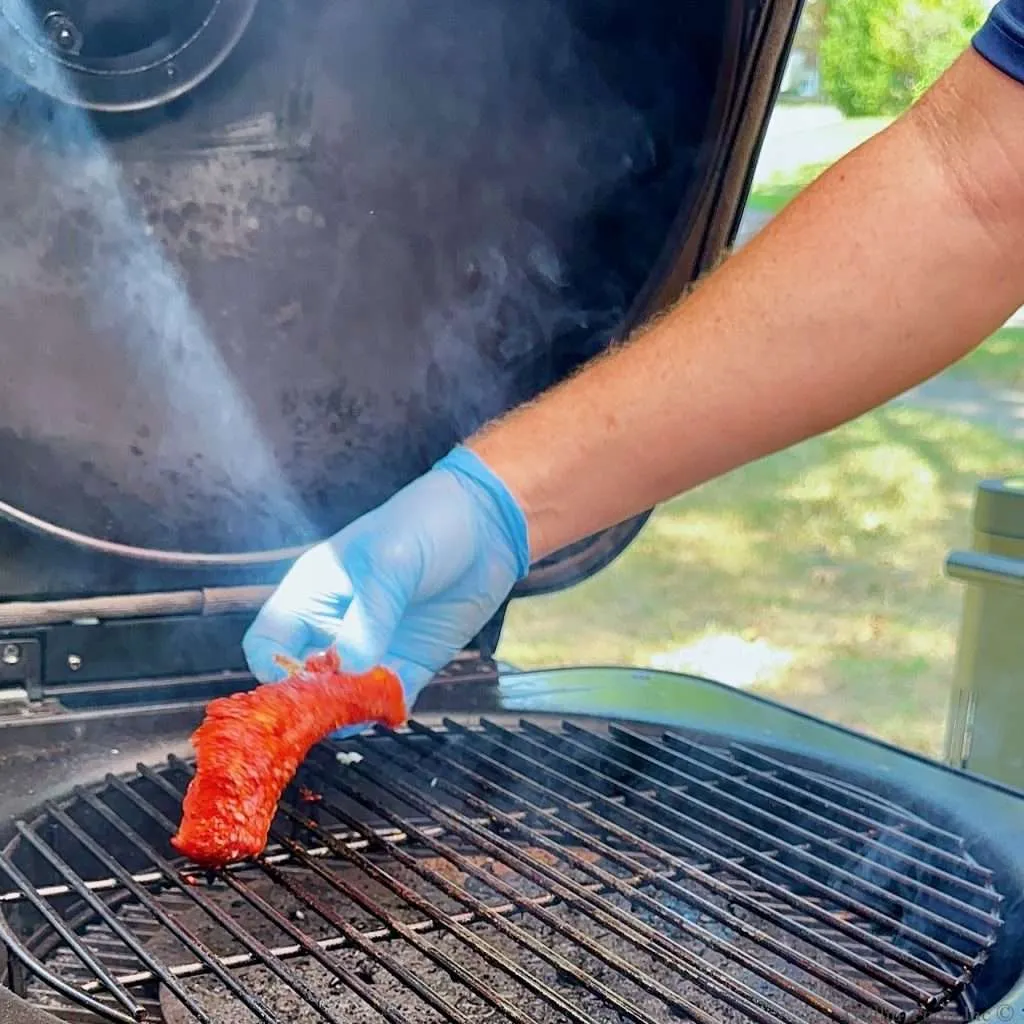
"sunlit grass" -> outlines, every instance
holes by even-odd
[[[1024,448],[983,429],[944,416],[889,406],[840,429],[728,475],[662,507],[625,556],[591,580],[568,591],[515,604],[508,614],[500,656],[523,667],[583,664],[650,665],[666,658],[699,659],[729,643],[767,666],[752,690],[913,749],[934,755],[940,749],[962,600],[961,588],[943,576],[946,553],[967,542],[974,489],[980,479],[1020,471]]]
[[[780,211],[829,167],[831,163],[815,163],[770,175],[755,185],[748,199],[748,206],[757,212],[775,214]]]
[[[983,382],[1019,389],[1024,388],[1024,327],[1004,327],[957,365],[956,372]]]

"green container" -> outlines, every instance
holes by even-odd
[[[1024,477],[982,483],[976,493],[971,551],[952,553],[947,560],[947,574],[967,584],[945,743],[945,760],[951,765],[1017,788],[1024,788]]]

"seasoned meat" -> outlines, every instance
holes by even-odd
[[[394,728],[404,723],[408,714],[400,681],[392,672],[379,667],[363,674],[343,674],[337,652],[333,649],[308,658],[305,665],[294,664],[288,679],[210,702],[204,720],[191,738],[196,754],[196,771],[183,800],[183,819],[171,843],[177,851],[203,866],[218,867],[259,854],[264,848],[280,797],[312,746],[339,728],[366,723],[378,723]]]

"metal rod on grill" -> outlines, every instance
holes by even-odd
[[[91,892],[112,892],[124,887],[118,878],[86,879],[82,884]],[[164,874],[158,871],[132,873],[129,877],[135,882],[145,886],[163,887],[167,884]],[[51,899],[55,897],[70,895],[74,890],[67,884],[54,884],[47,886],[39,887],[34,891],[42,898]],[[0,906],[27,902],[27,896],[19,890],[14,889],[0,894]],[[257,865],[245,862],[225,866],[225,871],[242,873],[258,871]],[[263,859],[271,863],[288,862],[292,856],[288,853],[265,853]],[[340,834],[334,837],[349,844],[354,848],[364,848],[367,844],[363,839],[354,839],[349,835]],[[306,854],[313,857],[322,857],[330,853],[325,846],[307,848]],[[395,835],[395,841],[402,841],[401,835]]]
[[[266,1024],[277,1024],[268,1008],[257,998],[250,997],[233,976],[221,963],[218,957],[206,948],[202,942],[181,925],[156,902],[149,895],[115,859],[62,810],[49,801],[44,806],[53,819],[64,828],[113,875],[117,877],[147,911],[194,955],[206,964],[210,972],[215,976],[252,1012]]]
[[[726,804],[738,808],[746,817],[741,819],[721,813],[731,824],[739,821],[747,832],[760,838],[774,838],[748,822],[750,817],[756,817],[801,838],[806,844],[825,848],[846,859],[856,858],[856,852],[725,791],[721,785],[711,784],[684,771],[661,762],[645,753],[627,748],[581,729],[571,723],[563,723],[563,728],[571,738],[559,737],[554,742],[563,742],[572,750],[591,750],[601,755],[606,762],[621,765],[633,775],[657,784],[656,795],[670,804],[677,800],[705,807],[710,805],[674,789],[678,786],[708,794],[714,798],[717,805]],[[997,926],[1002,923],[999,917],[940,891],[934,887],[874,861],[870,868],[881,875],[948,907],[961,915],[975,918],[985,926]],[[939,924],[962,938],[975,939],[974,933],[930,912],[837,865],[829,865],[834,877],[854,882],[860,888],[906,909],[911,908],[925,919]],[[802,857],[820,865],[827,862],[806,851],[801,851]],[[657,780],[655,771],[676,777],[673,781]],[[871,840],[853,833],[857,840],[868,845]],[[535,726],[523,730],[536,737]],[[802,809],[789,805],[790,812],[799,813]],[[662,784],[674,787],[670,792],[661,788]],[[681,760],[693,763],[690,759],[677,755]],[[881,848],[891,856],[897,852]]]
[[[570,963],[559,958],[553,961],[552,954],[528,934],[502,920],[496,920],[492,909],[461,887],[456,885],[438,872],[425,867],[408,854],[378,837],[375,842],[410,869],[453,898],[473,907],[496,927],[588,988],[595,988],[595,980],[582,974]],[[488,887],[514,901],[520,907],[554,929],[568,935],[579,945],[618,970],[631,968],[616,957],[610,958],[605,951],[587,937],[545,912],[494,875],[480,868],[448,846],[429,837],[412,825],[405,825],[422,844],[445,856],[462,870],[484,882]],[[377,801],[337,780],[321,776],[322,781],[344,793],[384,818],[396,822],[401,820]],[[320,804],[334,816],[368,835],[374,835],[373,831],[326,799]],[[671,1003],[686,1003],[656,983],[648,990]],[[701,971],[714,973],[714,968],[685,951],[691,959],[690,968],[696,963]],[[767,1020],[755,1007],[744,1005],[744,1009],[753,1014],[755,1020]],[[685,974],[691,982],[701,987],[707,987],[699,975]],[[558,892],[560,902],[567,901],[578,907],[571,894],[567,897],[564,889]],[[375,785],[394,794],[392,784],[378,779]],[[285,806],[283,812],[301,823],[304,819]],[[640,929],[632,929],[633,935],[618,931],[630,941],[637,943],[636,933]],[[516,866],[498,852],[496,858],[512,866]],[[478,842],[477,846],[494,855],[494,850]],[[618,1005],[617,996],[610,992],[612,1005]],[[750,990],[755,999],[764,999]],[[363,775],[357,765],[353,769]]]
[[[615,814],[636,817],[646,828],[650,828],[678,843],[695,849],[701,856],[712,857],[725,862],[725,858],[658,821],[671,821],[688,830],[697,830],[716,840],[724,841],[739,854],[789,878],[829,901],[843,906],[857,915],[887,928],[897,925],[900,932],[911,937],[921,947],[964,968],[972,963],[969,956],[915,929],[896,922],[885,914],[734,838],[727,837],[704,824],[687,818],[678,811],[654,800],[633,786],[612,779],[594,766],[549,750],[525,738],[522,743],[546,758],[552,756],[569,768],[603,784],[613,786],[656,817],[646,817],[627,805],[615,806]],[[732,872],[755,881],[758,886],[855,937],[867,945],[878,943],[891,958],[943,984],[948,983],[948,976],[924,960],[878,938],[857,925],[843,920],[793,892],[733,862],[727,862]],[[481,720],[493,744],[526,762],[531,770],[541,770],[591,797],[602,794],[516,749],[514,736],[492,722]],[[973,941],[984,947],[987,938],[970,934]],[[826,869],[833,869],[827,862],[822,862]],[[908,904],[910,911],[918,909]]]
[[[518,785],[534,788],[548,800],[553,799],[568,811],[588,821],[598,829],[633,845],[660,862],[671,864],[692,880],[764,918],[901,992],[921,1005],[929,1005],[932,996],[835,942],[776,912],[759,900],[741,892],[704,871],[650,843],[607,818],[556,793],[550,788],[513,769],[507,762],[497,761],[466,744],[452,753],[456,759],[464,753],[495,768],[502,778],[514,778]],[[724,870],[743,877],[757,889],[768,892],[868,946],[946,986],[959,984],[959,979],[895,947],[885,940],[854,926],[781,886],[770,882],[731,859],[721,856],[678,833],[663,827],[653,820],[549,769],[544,770],[593,801],[593,806],[603,806],[613,814],[621,814],[641,827],[663,833],[672,841],[710,860]],[[471,733],[455,722],[446,719],[446,727],[471,739],[484,740],[480,734]],[[430,736],[431,732],[412,722],[413,730]],[[687,890],[680,888],[676,895],[693,900]],[[778,954],[791,958],[791,954],[783,944]],[[669,888],[674,882],[655,882],[661,888]],[[535,771],[542,765],[533,762],[526,767]]]
[[[14,975],[18,982],[11,987],[16,994],[23,995],[21,984],[29,972],[69,999],[80,1004],[94,1013],[112,1020],[120,1024],[135,1024],[135,1018],[100,1002],[89,995],[78,990],[37,960],[15,937],[8,927],[2,914],[0,917],[0,942],[8,952],[8,971]]]
[[[536,1024],[530,1018],[492,988],[480,981],[444,952],[426,943],[397,918],[319,863],[309,863],[310,868],[392,929],[427,957],[441,964],[445,970],[511,1019],[522,1024]],[[301,823],[340,856],[354,864],[369,876],[382,883],[422,912],[429,915],[495,965],[515,975],[517,970],[514,964],[448,915],[433,907],[417,893],[393,879],[362,855],[333,840],[329,834],[309,818]],[[538,994],[545,998],[552,997],[558,1009],[584,1024],[593,1024],[592,1019],[579,1012],[554,991],[540,982],[534,982]],[[300,845],[277,832],[274,838],[300,859],[303,851]],[[175,759],[188,776],[193,774],[183,763]],[[164,819],[171,835],[175,830],[174,824]],[[709,1018],[701,1024],[715,1024]]]
[[[910,844],[915,843],[927,850],[930,856],[950,858],[962,869],[985,881],[992,881],[993,871],[975,862],[966,863],[952,851],[963,850],[962,838],[910,814],[904,809],[885,804],[863,792],[841,787],[834,781],[811,774],[742,744],[733,744],[730,749],[740,763],[753,762],[779,774],[797,778],[810,794],[820,790],[832,796],[818,798],[828,801],[830,806],[839,808],[831,799],[842,799],[870,810],[884,810],[892,818],[902,819],[904,826],[932,836],[935,842],[930,843],[893,826],[878,822],[877,827],[890,829]],[[673,733],[667,733],[664,740],[670,745],[689,742]],[[848,814],[856,813],[843,806],[842,811]],[[941,839],[945,846],[938,845]]]
[[[126,822],[90,792],[78,787],[74,792],[127,839],[155,865],[165,872],[167,878],[182,893],[201,908],[242,945],[259,958],[260,962],[301,996],[317,1012],[327,1020],[331,1020],[316,996],[307,985],[284,965],[272,957],[265,946],[236,926],[230,916],[214,903],[178,878],[171,864],[163,857]],[[229,988],[250,1010],[270,1024],[277,1024],[276,1019],[264,1003],[245,989],[227,972],[215,971],[222,980],[230,979]],[[104,781],[115,788],[120,781],[109,774]],[[215,959],[211,957],[211,966]]]
[[[670,945],[672,956],[650,944],[665,938],[638,920],[630,920],[624,928],[616,907],[578,884],[561,885],[572,880],[560,876],[558,890],[560,898],[675,969],[692,983],[760,1022],[786,1021],[790,1024],[804,1024],[787,1010],[676,943]],[[506,897],[514,900],[548,926],[567,934],[570,930],[551,914],[540,914],[501,879],[475,865],[451,846],[422,834],[416,834],[418,841]],[[453,885],[437,872],[425,868],[405,852],[378,839],[378,844],[402,863],[450,895],[461,900],[473,899],[463,888]],[[386,820],[396,823],[401,819],[378,801],[340,780],[325,778],[325,782]],[[374,777],[356,764],[352,769],[363,778],[427,814],[433,811],[427,801],[410,802],[409,789],[393,780]],[[530,869],[531,859],[510,857],[496,845],[487,845],[484,849],[503,863],[541,885],[540,873]],[[370,829],[327,800],[324,808],[361,831]],[[856,1018],[837,1010],[834,1016],[848,1024],[857,1024]],[[482,846],[477,837],[457,828],[452,830],[469,838],[478,846]],[[571,935],[580,945],[590,946]],[[407,826],[415,834],[419,832],[414,826]]]
[[[689,827],[720,838],[747,856],[765,857],[764,853],[736,838],[726,836],[723,829],[726,825],[751,838],[779,846],[778,837],[720,808],[719,804],[726,802],[739,803],[746,814],[758,811],[715,789],[711,790],[715,805],[677,790],[668,790],[649,774],[634,767],[627,767],[632,785],[624,787],[650,803],[652,799],[640,790],[640,786],[656,796],[671,819],[681,822],[686,821]],[[796,858],[826,872],[832,880],[842,879],[846,884],[899,908],[904,914],[913,915],[973,944],[984,945],[985,936],[963,927],[814,854],[803,845],[788,843],[784,848]],[[517,735],[485,721],[484,727],[493,726],[492,732],[513,748],[524,745],[550,753],[554,749],[565,762],[577,768],[587,768],[587,763],[579,758],[591,755],[590,747],[565,737],[554,738],[539,731],[529,722],[520,723],[524,732]],[[891,926],[892,918],[832,884],[822,882],[776,857],[773,861],[774,869],[789,878],[798,880],[821,895],[865,918]],[[920,945],[955,962],[969,962],[964,953],[901,923],[900,930],[914,934]],[[709,813],[718,828],[689,815],[683,816],[677,803]],[[781,821],[782,826],[801,833],[813,842],[815,838],[813,834]],[[598,772],[601,778],[623,787],[623,782],[612,779],[606,772]],[[693,780],[687,780],[688,787],[712,788]],[[603,761],[607,765],[614,762],[602,748]],[[538,734],[546,741],[542,747],[537,741]],[[571,753],[566,752],[558,744],[568,747]]]
[[[515,800],[549,821],[569,838],[638,873],[647,881],[704,912],[745,937],[893,1020],[903,1020],[903,1013],[898,1007],[849,981],[839,974],[775,940],[734,915],[640,864],[629,856],[576,829],[514,793],[490,782],[462,766],[446,763],[444,767],[455,767],[475,783],[508,799]],[[631,901],[641,905],[685,933],[696,937],[719,952],[810,1005],[820,1009],[823,1001],[808,989],[751,956],[643,893],[623,886],[622,881],[583,859],[574,857],[556,844],[545,840],[524,824],[515,821],[493,806],[490,810],[494,820],[519,833],[528,841],[572,861],[573,866],[599,879]],[[452,830],[469,825],[467,818],[441,806],[426,794],[410,794],[403,788],[403,800],[414,806],[413,799],[453,819]],[[484,801],[439,775],[436,785],[470,806],[486,806]],[[843,959],[884,981],[890,981],[888,973],[843,950]],[[473,828],[472,833],[475,843],[489,842],[508,852],[509,845],[493,835],[482,836],[480,828]],[[388,762],[405,766],[407,771],[415,772],[423,769],[400,754],[389,752]],[[910,986],[904,993],[920,1004],[928,994]],[[549,876],[554,873],[548,865],[537,863],[537,871]],[[842,1020],[843,1011],[832,1007],[826,1014]],[[558,881],[570,889],[575,883],[558,873]],[[719,882],[718,891],[736,895]]]
[[[9,876],[13,883],[25,892],[32,907],[67,945],[89,971],[98,978],[102,979],[106,988],[117,1002],[126,1009],[134,1020],[141,1021],[146,1017],[145,1008],[116,981],[86,946],[79,942],[60,915],[54,911],[53,907],[35,893],[32,884],[19,868],[4,854],[0,851],[0,867]]]
[[[484,904],[437,873],[416,864],[414,858],[406,858],[401,861],[444,892],[468,906],[472,906],[478,917],[489,921],[496,929],[513,938],[583,986],[601,995],[608,1003],[633,1020],[657,1024],[650,1016],[595,979],[590,978],[572,963],[553,953],[526,933],[510,924],[506,918],[493,912]],[[660,986],[656,986],[655,994],[665,998],[700,1024],[716,1024],[713,1020],[697,1007]],[[505,960],[505,970],[526,987],[533,989],[544,984],[529,976],[519,965]],[[590,1021],[594,1020],[567,1002],[555,992],[551,1004],[572,1019]],[[316,823],[296,813],[288,807],[282,807],[282,811],[297,823],[315,832],[320,828]],[[577,933],[572,936],[582,947],[594,952],[586,937]],[[386,883],[393,893],[403,895],[401,883],[393,879]],[[330,806],[330,814],[345,814],[337,808]],[[531,908],[539,913],[543,913],[542,908]]]
[[[142,949],[125,926],[95,894],[87,888],[83,880],[53,848],[21,821],[15,824],[19,834],[58,872],[68,880],[69,885],[75,892],[114,933],[147,967],[193,1014],[203,1024],[209,1024],[210,1019],[190,997],[173,976],[168,973],[146,950]],[[105,985],[107,979],[99,977]]]
[[[289,892],[341,933],[347,943],[380,963],[400,981],[427,1003],[450,1019],[470,1024],[459,1011],[437,995],[414,974],[387,954],[374,946],[371,940],[302,886],[296,884],[261,857],[258,862],[266,875]],[[163,791],[177,800],[181,800],[182,792],[144,766],[139,765],[140,770]],[[190,772],[183,762],[172,756],[169,760],[171,766],[189,776]],[[332,965],[327,968],[343,978],[348,972],[339,966]],[[248,886],[242,894],[248,899]],[[307,867],[313,862],[306,857]],[[295,861],[294,854],[289,857]]]
[[[955,855],[928,845],[908,835],[905,830],[885,825],[806,792],[795,785],[742,765],[746,769],[743,776],[730,775],[724,768],[738,764],[723,754],[670,734],[664,737],[665,746],[660,746],[630,729],[612,725],[607,732],[628,749],[636,748],[671,766],[677,757],[689,765],[697,765],[762,798],[771,800],[785,807],[788,812],[797,813],[813,820],[817,827],[828,829],[848,839],[855,839],[896,859],[911,864],[915,870],[926,873],[945,886],[960,889],[992,904],[1001,902],[1001,897],[992,890],[916,857],[910,853],[844,825],[823,813],[813,810],[805,804],[815,803],[833,814],[838,812],[854,819],[871,834],[889,836],[906,848],[913,844],[931,857],[946,859],[962,869],[971,866]],[[714,769],[697,759],[702,757],[721,765],[723,769]],[[793,799],[772,794],[773,787],[788,793]],[[991,924],[997,921],[996,915],[988,914],[987,919]]]

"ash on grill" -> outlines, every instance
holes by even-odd
[[[125,1021],[146,1011],[168,1023],[284,1021],[528,1021],[755,1022],[964,1020],[958,1000],[999,931],[999,898],[988,871],[967,857],[957,836],[892,803],[745,748],[714,749],[671,734],[657,738],[615,726],[597,729],[564,723],[558,731],[525,721],[513,730],[484,720],[478,729],[420,727],[345,744],[363,759],[341,764],[327,746],[315,750],[277,816],[273,847],[259,863],[196,879],[184,873],[168,847],[191,768],[178,760],[77,796],[65,809],[49,806],[0,861],[13,883],[6,902],[12,951],[48,984],[30,989],[39,1002],[61,979],[78,1006]],[[124,844],[103,848],[111,834]]]

